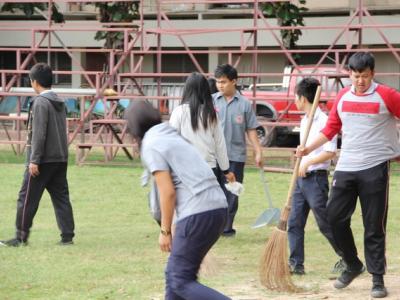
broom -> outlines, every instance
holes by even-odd
[[[210,250],[203,259],[203,260],[200,267],[199,274],[201,276],[206,278],[207,277],[216,275],[218,273],[219,267],[217,259],[213,253],[211,249]]]
[[[264,249],[263,255],[261,259],[260,274],[260,280],[262,284],[269,289],[273,290],[289,292],[295,292],[301,290],[292,283],[288,262],[287,245],[287,223],[291,208],[292,197],[298,174],[301,158],[297,157],[290,183],[289,189],[285,206],[281,213],[279,223],[274,229]],[[306,143],[311,127],[316,109],[317,109],[321,92],[321,86],[318,86],[310,114],[308,120],[303,140],[301,142],[300,147],[304,147]]]
[[[199,274],[203,277],[213,276],[217,274],[219,266],[218,265],[217,260],[213,254],[210,248],[210,250],[203,259],[199,270]],[[175,234],[176,229],[176,225],[174,223],[171,228],[171,233],[173,237]]]

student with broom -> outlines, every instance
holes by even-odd
[[[226,198],[212,170],[193,146],[189,143],[173,128],[166,123],[162,123],[160,113],[149,102],[137,101],[128,108],[125,114],[129,132],[140,144],[141,158],[145,166],[153,175],[159,192],[161,215],[161,228],[158,241],[161,250],[170,253],[165,273],[166,279],[166,286],[165,299],[188,299],[192,300],[201,299],[210,299],[221,300],[229,298],[216,291],[201,284],[197,280],[197,274],[201,263],[206,254],[219,238],[223,230],[227,214],[227,205]],[[171,237],[172,220],[175,212],[175,235]]]
[[[259,143],[256,128],[259,126],[250,102],[238,91],[236,85],[238,77],[237,70],[229,64],[225,64],[217,67],[214,74],[219,92],[213,95],[214,105],[220,119],[224,134],[230,166],[230,170],[234,173],[236,180],[241,183],[243,182],[245,161],[246,161],[246,133],[254,150],[255,158],[255,162],[258,167],[262,167],[262,149]],[[233,227],[234,219],[238,209],[238,197],[227,190],[228,210],[228,219],[223,234],[226,237],[235,237],[236,231]]]
[[[341,253],[336,244],[333,237],[332,230],[327,220],[326,209],[329,188],[328,179],[328,171],[331,160],[334,158],[337,147],[337,140],[336,135],[331,141],[316,149],[302,159],[299,170],[299,174],[293,194],[292,203],[290,214],[288,221],[288,238],[290,251],[289,260],[289,264],[292,274],[299,275],[304,275],[304,230],[310,210],[313,212],[315,218],[320,231],[327,239],[339,257]],[[297,84],[295,104],[298,110],[305,112],[305,116],[302,118],[300,128],[300,139],[303,140],[312,105],[317,89],[320,84],[318,80],[310,77],[304,79]],[[325,126],[327,119],[327,115],[322,112],[320,108],[316,109],[308,140],[313,140]],[[334,270],[338,272],[345,268],[344,264],[341,259],[335,266]],[[342,269],[336,270],[341,267],[342,265]]]
[[[400,117],[400,93],[393,89],[373,81],[375,62],[373,55],[367,52],[356,52],[349,60],[350,77],[352,81],[352,86],[341,90],[330,112],[326,126],[311,144],[297,150],[297,156],[305,156],[331,139],[342,130],[342,146],[340,155],[333,178],[331,192],[327,206],[328,221],[332,226],[334,240],[343,254],[347,267],[337,279],[334,284],[334,288],[341,289],[347,287],[353,280],[363,272],[364,266],[358,256],[351,227],[351,217],[356,207],[358,197],[360,200],[364,230],[364,250],[368,273],[372,273],[372,282],[371,297],[376,298],[386,297],[387,293],[383,279],[386,269],[385,249],[387,210],[388,205],[389,161],[400,155],[400,148],[395,119]]]

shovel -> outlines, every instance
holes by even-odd
[[[278,222],[280,218],[280,209],[278,208],[274,208],[272,202],[272,201],[267,184],[265,177],[264,171],[261,167],[260,170],[260,177],[263,184],[265,195],[267,199],[268,203],[268,208],[256,219],[255,223],[251,226],[253,229],[261,227],[267,225],[276,225]]]

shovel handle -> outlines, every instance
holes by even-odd
[[[265,177],[264,171],[261,167],[260,169],[260,174],[261,180],[263,184],[264,191],[267,199],[268,200],[269,208],[273,208],[273,205],[271,196],[269,192],[269,190]]]
[[[304,147],[306,144],[311,128],[316,109],[318,108],[321,92],[321,86],[318,86],[310,113],[308,117],[307,124],[303,139],[300,144],[300,147]],[[302,157],[296,157],[296,160],[291,180],[289,187],[286,204],[286,207],[290,207],[291,205],[292,196],[294,191],[295,186],[301,161]]]

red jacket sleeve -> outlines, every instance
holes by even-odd
[[[325,135],[329,140],[332,140],[335,135],[339,133],[342,127],[342,123],[337,111],[337,107],[339,102],[342,97],[349,89],[349,87],[341,90],[338,94],[331,110],[330,111],[327,122],[325,126],[321,131],[321,133]]]
[[[385,102],[386,106],[390,113],[391,113],[398,118],[400,118],[400,92],[392,88],[383,85],[379,85],[376,90],[383,100]]]

